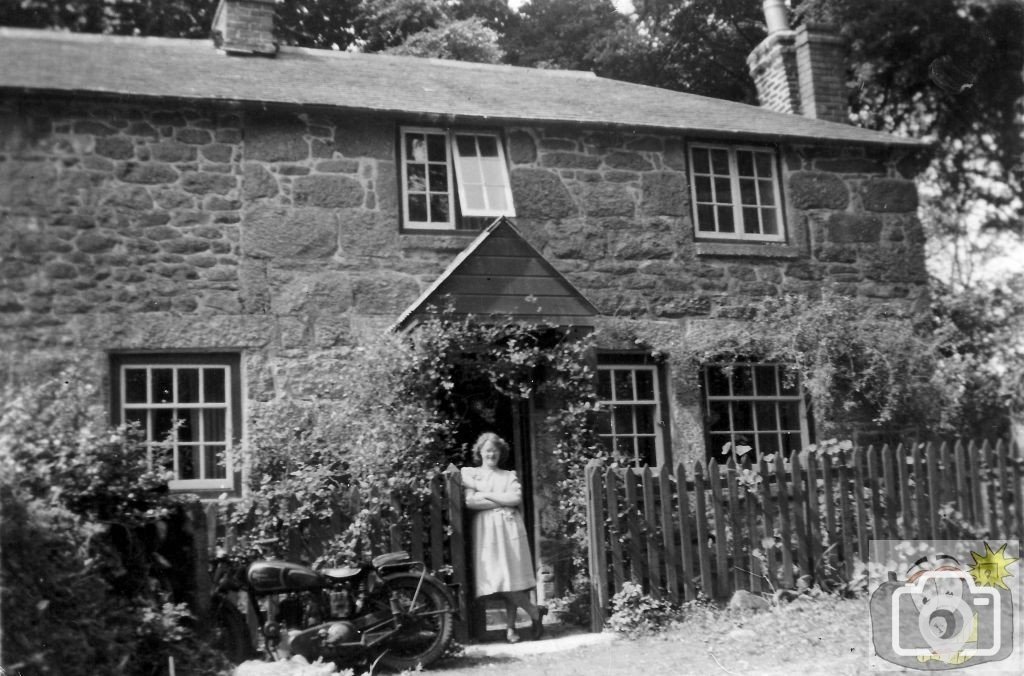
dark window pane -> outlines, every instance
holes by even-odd
[[[226,450],[224,446],[204,446],[205,478],[219,479],[226,478]]]
[[[715,174],[725,175],[729,175],[729,168],[728,155],[727,151],[720,149],[715,149],[711,151],[712,157],[713,170]]]
[[[755,183],[751,180],[740,180],[741,200],[742,204],[747,205],[754,205],[758,204]]]
[[[774,433],[762,434],[757,435],[758,451],[762,455],[766,454],[777,453],[779,450],[779,442],[778,435]]]
[[[153,410],[153,428],[151,440],[157,442],[163,442],[168,440],[168,435],[173,431],[174,423],[174,411],[170,409]]]
[[[785,455],[788,456],[792,454],[792,452],[800,450],[802,446],[801,438],[799,433],[785,433],[781,435],[782,439],[782,449]]]
[[[498,157],[498,152],[497,139],[492,136],[477,136],[481,157]]]
[[[717,178],[714,180],[715,200],[718,203],[732,203],[731,185],[731,181],[727,178]]]
[[[147,372],[146,369],[136,369],[125,369],[125,382],[124,401],[127,403],[143,403],[147,402],[146,391]]]
[[[757,427],[758,431],[778,430],[776,416],[776,404],[773,402],[756,402],[755,407]]]
[[[701,203],[712,202],[711,183],[710,178],[698,176],[695,179],[696,200]]]
[[[777,234],[778,232],[777,221],[775,212],[772,210],[764,209],[761,214],[763,221],[763,234]]]
[[[758,181],[758,190],[760,198],[760,205],[773,206],[775,203],[773,185],[771,181],[766,180]]]
[[[755,162],[758,176],[763,177],[771,177],[774,173],[772,169],[772,154],[763,152],[759,152],[755,154]]]
[[[426,196],[422,194],[416,195],[409,195],[408,199],[409,213],[409,220],[416,222],[423,222],[427,221],[427,203]]]
[[[754,165],[753,162],[753,154],[748,151],[737,151],[736,155],[737,159],[738,172],[740,176],[753,176]]]
[[[179,424],[177,430],[177,438],[179,442],[196,442],[201,441],[200,436],[200,423],[199,418],[201,414],[201,409],[179,409],[177,413]]]
[[[748,401],[740,401],[736,402],[732,402],[733,424],[734,431],[748,431],[753,429],[752,404]]]
[[[655,430],[655,405],[642,405],[635,407],[636,419],[636,432],[640,434],[653,434]]]
[[[721,461],[727,460],[731,455],[731,435],[727,434],[712,434],[709,441],[710,446],[709,451],[712,458]],[[724,448],[727,444],[730,445],[729,449]]]
[[[151,401],[157,403],[173,403],[173,369],[154,369],[151,371],[152,381],[152,396]]]
[[[749,207],[742,209],[743,223],[743,231],[748,234],[759,234],[758,208]]]
[[[430,196],[430,221],[436,223],[449,223],[449,209],[448,196],[444,194],[435,194]]]
[[[709,409],[709,419],[708,423],[710,431],[727,431],[731,430],[729,413],[729,403],[722,401],[710,402]]]
[[[694,172],[706,174],[709,173],[710,166],[708,157],[709,153],[708,149],[699,148],[695,148],[692,152]]]
[[[632,370],[624,370],[616,369],[614,372],[614,381],[615,399],[618,401],[634,401],[633,374]]]
[[[198,472],[199,457],[198,459],[199,448],[194,446],[187,447],[180,447],[177,449],[178,459],[178,473],[177,478],[184,480],[187,479],[199,479]]]
[[[437,134],[431,134],[427,136],[428,159],[432,162],[447,162],[446,141],[446,136]]]
[[[656,443],[654,437],[642,437],[637,439],[637,442],[640,466],[656,466],[657,462]]]
[[[754,393],[752,375],[752,368],[747,365],[735,365],[732,370],[733,392],[735,396],[752,396]]]
[[[420,192],[426,191],[426,170],[425,165],[408,165],[407,170],[407,188],[409,191]]]
[[[615,451],[618,456],[632,464],[635,456],[634,438],[630,437],[624,438],[617,438],[615,442]]]
[[[731,206],[717,207],[719,232],[726,232],[731,233],[735,231],[733,219],[733,211]]]
[[[787,430],[800,430],[800,406],[798,401],[790,401],[788,402],[780,402],[779,406],[780,420],[780,429]]]
[[[714,213],[714,208],[709,206],[698,206],[697,215],[698,213],[698,229],[706,231],[714,232],[716,229]]]
[[[199,369],[178,369],[178,385],[177,402],[194,403],[199,401]]]
[[[599,435],[609,435],[612,433],[611,426],[611,415],[610,411],[607,407],[603,407],[598,413],[596,418],[597,426],[597,431]]]
[[[227,369],[210,368],[204,369],[203,378],[203,388],[204,396],[203,401],[207,403],[221,403],[226,402],[226,381]]]
[[[722,368],[715,366],[707,366],[705,369],[708,394],[714,396],[728,396],[730,393],[728,376]]]
[[[448,175],[446,167],[437,165],[431,165],[429,169],[429,190],[433,192],[448,192]]]
[[[226,441],[226,410],[222,409],[205,409],[203,412],[203,441]]]
[[[463,157],[474,157],[477,155],[475,137],[467,135],[457,135],[456,141],[459,154]]]
[[[653,371],[647,370],[638,370],[635,372],[636,382],[637,399],[650,400],[655,399],[654,386],[654,375]]]
[[[125,412],[125,423],[136,426],[141,439],[148,440],[148,420],[149,416],[147,411],[137,410],[129,410]]]
[[[598,379],[597,388],[597,397],[602,400],[607,400],[611,399],[611,371],[604,369],[599,370],[597,375]]]
[[[777,395],[776,380],[776,367],[773,365],[755,365],[754,368],[756,392],[757,396],[773,396]]]
[[[615,435],[628,434],[632,434],[634,431],[632,406],[615,406],[613,410],[614,429]]]

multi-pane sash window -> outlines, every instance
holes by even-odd
[[[186,356],[181,362],[156,361],[149,363],[136,359],[127,359],[116,365],[114,388],[119,421],[137,424],[145,441],[151,462],[158,447],[167,449],[170,457],[160,456],[173,471],[174,478],[170,483],[170,489],[232,489],[236,459],[233,447],[238,432],[235,428],[238,419],[237,410],[234,364],[190,362]]]
[[[721,145],[690,144],[691,185],[697,237],[703,238],[766,241],[785,241],[776,155],[771,148]]]
[[[795,375],[788,374],[785,365],[762,363],[741,363],[729,366],[706,365],[703,370],[709,457],[724,462],[731,457],[742,463],[748,459],[752,461],[764,455],[782,452],[786,457],[809,442],[809,430],[806,406]]]
[[[459,218],[515,216],[504,149],[498,134],[486,132],[460,132],[426,128],[404,128],[401,133],[403,194],[405,214],[405,227],[413,229],[455,229]]]
[[[620,460],[637,467],[658,465],[658,460],[662,453],[662,435],[659,423],[661,416],[660,392],[657,367],[652,365],[599,365],[597,393],[599,406],[598,433],[607,446]]]

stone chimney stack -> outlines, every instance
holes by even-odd
[[[848,111],[846,87],[846,45],[834,26],[804,23],[794,31],[790,28],[784,0],[764,0],[763,5],[769,35],[748,56],[747,63],[757,88],[761,106],[772,110],[836,122],[848,122]]]
[[[248,55],[273,56],[277,53],[278,45],[274,38],[275,8],[276,0],[220,0],[213,20],[212,35],[215,46],[230,55]]]

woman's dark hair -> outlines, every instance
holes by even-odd
[[[482,463],[481,451],[487,443],[493,443],[498,449],[500,453],[499,462],[505,462],[509,455],[510,450],[508,444],[498,435],[492,432],[485,432],[478,437],[472,448],[472,455],[474,462],[478,465]]]

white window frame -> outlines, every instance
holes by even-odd
[[[690,175],[692,215],[695,237],[701,239],[736,240],[766,242],[786,242],[786,227],[782,202],[779,159],[777,151],[769,146],[721,144],[693,142],[688,145],[688,155]],[[738,152],[770,154],[771,177],[757,175],[757,162],[752,162],[756,175],[741,177],[755,181],[771,179],[774,205],[762,205],[760,189],[756,191],[757,205],[743,205],[740,184],[739,163],[737,157]],[[729,164],[730,200],[718,202],[715,178],[725,178],[724,174],[716,174],[710,154],[715,150],[726,151]],[[731,206],[734,232],[722,232],[719,226],[718,207]],[[715,230],[701,229],[699,210],[701,205],[711,205],[715,220]],[[744,207],[757,208],[759,232],[755,233],[745,232]],[[697,183],[698,176],[707,178],[711,184],[712,202],[698,202]],[[777,233],[764,234],[760,214],[768,209],[773,213],[777,226]],[[697,173],[695,165],[694,150],[708,150],[708,173]]]
[[[783,377],[788,365],[783,363],[750,361],[737,363],[732,367],[774,367],[774,387],[776,394],[761,394],[757,392],[756,378],[752,369],[751,376],[752,393],[748,394],[736,394],[734,373],[729,375],[729,395],[711,394],[710,377],[710,368],[727,369],[728,365],[706,364],[701,368],[705,416],[708,421],[712,414],[712,402],[729,402],[729,432],[706,430],[709,445],[728,434],[731,446],[729,454],[739,465],[747,458],[760,458],[759,434],[776,433],[778,449],[783,449],[781,435],[799,432],[801,445],[793,451],[798,451],[810,444],[810,433],[806,397],[798,380],[795,393],[785,394],[783,388]],[[799,428],[782,428],[778,406],[775,407],[776,426],[771,430],[758,430],[757,402],[786,403],[796,403],[798,407]],[[733,402],[749,402],[755,407],[751,412],[752,429],[737,429],[732,406]],[[741,435],[746,437],[753,453],[739,453],[737,439]],[[709,448],[710,455],[717,457],[721,455],[721,448]]]
[[[456,230],[457,214],[467,218],[478,217],[516,216],[512,195],[510,178],[502,135],[498,132],[474,129],[451,129],[409,126],[400,128],[401,188],[403,219],[403,227],[412,230]],[[407,138],[409,134],[440,135],[445,137],[448,209],[448,221],[412,221],[409,211],[409,182],[408,169],[411,162],[407,150]],[[503,209],[486,206],[480,208],[469,208],[466,192],[468,177],[464,176],[465,169],[463,165],[474,159],[460,155],[456,138],[467,136],[476,138],[487,137],[494,140],[498,155],[495,165],[499,167],[503,185],[499,186],[502,190],[507,208]],[[427,164],[440,164],[439,160],[432,162],[428,160]],[[487,185],[483,183],[471,183],[475,185]],[[428,188],[425,194],[431,194]],[[434,194],[442,194],[439,190]],[[480,175],[484,176],[481,168]]]
[[[598,399],[597,403],[602,413],[609,415],[609,424],[610,434],[599,434],[599,438],[610,441],[610,451],[615,454],[617,445],[616,441],[621,438],[633,438],[633,455],[630,466],[636,468],[642,467],[636,442],[640,438],[653,438],[655,443],[655,463],[652,468],[660,467],[665,461],[664,434],[661,375],[659,365],[616,362],[611,362],[597,365],[599,378],[602,371],[612,372],[610,383],[611,399]],[[620,406],[646,406],[655,405],[654,418],[654,429],[652,434],[644,434],[636,432],[636,420],[634,412],[633,425],[633,432],[620,434],[615,430],[615,407]],[[626,400],[616,398],[615,379],[614,371],[633,371],[634,399]],[[650,373],[652,377],[654,399],[644,399],[636,398],[635,384],[636,380],[635,373],[641,371]]]
[[[119,420],[123,423],[129,419],[129,411],[145,411],[148,418],[145,442],[148,463],[153,464],[153,447],[164,443],[166,439],[154,438],[153,414],[161,410],[189,409],[224,410],[224,440],[208,441],[203,438],[204,418],[199,416],[199,441],[178,443],[176,431],[172,436],[170,446],[174,476],[179,476],[179,447],[195,447],[200,449],[198,471],[201,479],[173,479],[168,482],[169,489],[177,491],[198,490],[234,490],[237,455],[235,421],[235,407],[241,404],[234,401],[233,383],[238,374],[234,374],[232,364],[208,361],[189,361],[186,355],[179,361],[153,361],[135,360],[119,363],[116,374],[119,382],[118,402]],[[199,402],[180,402],[178,390],[178,372],[184,369],[199,369]],[[153,370],[172,370],[172,383],[173,391],[170,402],[151,402]],[[207,371],[223,371],[225,402],[204,402],[203,380]],[[203,478],[206,473],[206,453],[201,451],[207,446],[224,446],[225,476],[221,478]],[[127,402],[127,370],[146,370],[146,402]]]

